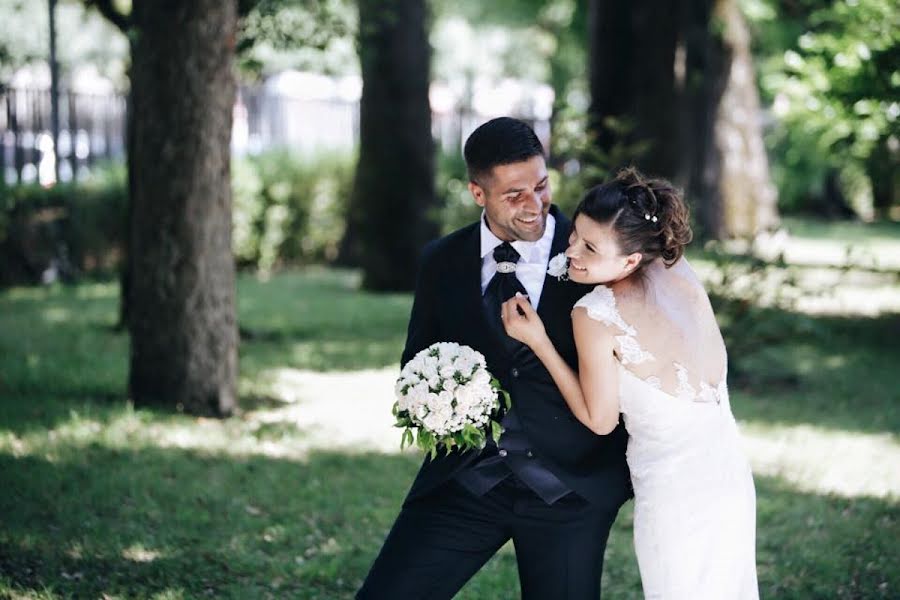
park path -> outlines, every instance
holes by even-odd
[[[895,468],[900,462],[900,444],[888,433],[878,434],[829,429],[811,424],[788,425],[759,422],[742,422],[741,426],[746,450],[756,474],[780,477],[801,490],[816,493],[834,493],[848,497],[867,496],[900,498],[900,472]],[[309,450],[398,453],[400,431],[393,427],[391,408],[394,401],[393,386],[398,370],[397,366],[384,369],[325,373],[281,368],[270,374],[272,390],[285,404],[258,415],[259,419],[294,423],[303,433],[303,444]]]

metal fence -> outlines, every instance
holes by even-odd
[[[359,102],[354,100],[297,98],[269,92],[261,88],[241,87],[238,92],[235,106],[232,148],[236,154],[255,153],[274,147],[284,147],[303,152],[313,152],[325,149],[351,149],[359,142]],[[459,151],[470,133],[489,117],[474,112],[458,110],[432,113],[432,134],[439,148],[446,152]],[[545,146],[549,139],[549,122],[524,115],[517,115],[532,124]]]
[[[83,178],[98,161],[123,160],[125,153],[125,129],[126,99],[120,95],[99,95],[61,92],[59,98],[59,128],[58,149],[54,149],[51,131],[51,109],[50,92],[46,90],[9,88],[0,91],[0,167],[5,183],[52,183],[55,179],[55,161],[59,160],[59,177],[62,182]]]
[[[121,95],[93,95],[65,92],[60,94],[60,127],[58,152],[54,152],[51,130],[50,92],[46,90],[12,89],[0,90],[0,169],[6,183],[52,183],[54,179],[54,161],[59,160],[59,179],[64,182],[83,178],[97,162],[110,159],[124,160],[125,148],[126,98]],[[326,150],[351,150],[359,141],[359,101],[334,98],[299,98],[273,93],[262,88],[240,87],[235,103],[231,150],[236,154],[254,154],[277,147],[308,153]],[[432,114],[432,132],[439,148],[446,152],[459,151],[463,142],[475,127],[489,117],[475,113],[452,110]],[[550,138],[548,121],[519,115],[533,126],[544,143]]]

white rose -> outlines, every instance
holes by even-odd
[[[484,369],[478,369],[473,375],[471,380],[471,384],[479,387],[490,386],[491,378],[489,373]]]
[[[436,434],[441,434],[444,426],[444,422],[443,418],[436,414],[432,413],[424,417],[423,424],[426,429]]]
[[[457,387],[454,392],[457,402],[457,410],[464,414],[469,414],[473,407],[477,407],[479,403],[479,399],[472,389],[471,385],[468,384]]]
[[[460,347],[457,343],[441,342],[434,345],[438,348],[439,355],[442,359],[449,360],[458,355],[460,351]]]
[[[454,364],[456,368],[465,378],[469,378],[476,367],[476,362],[473,357],[467,356],[461,356],[456,359]]]
[[[568,260],[564,253],[559,253],[550,260],[548,266],[547,273],[559,279],[561,279],[568,274]]]

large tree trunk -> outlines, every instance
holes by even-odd
[[[687,200],[694,206],[700,237],[721,239],[752,236],[778,224],[777,194],[771,182],[759,119],[760,109],[749,45],[749,35],[735,0],[673,0],[664,4],[647,0],[592,0],[589,18],[591,103],[590,122],[602,159],[610,169],[630,163],[652,174],[666,177],[687,189]]]
[[[895,144],[891,144],[887,138],[883,138],[878,144],[877,150],[872,153],[867,162],[867,170],[872,186],[874,216],[883,219],[891,219],[891,210],[900,203],[900,153]]]
[[[232,71],[236,30],[236,1],[215,0],[183,2],[176,0],[135,0],[131,17],[136,31],[132,72],[133,126],[130,243],[130,280],[128,325],[131,335],[129,391],[136,405],[160,405],[198,414],[225,416],[231,413],[236,403],[237,339],[235,312],[235,278],[231,247],[230,138],[235,85]]]
[[[679,127],[679,98],[676,88],[675,58],[682,1],[658,2],[651,0],[592,0],[589,8],[588,21],[590,44],[589,77],[591,100],[589,111],[589,126],[606,167],[613,169],[632,164],[648,172],[674,178],[679,162],[680,149],[677,144]]]
[[[426,4],[424,0],[359,0],[359,46],[363,83],[360,118],[360,143],[359,158],[348,215],[348,233],[355,245],[344,253],[356,258],[363,271],[363,287],[373,290],[409,290],[414,287],[415,267],[419,252],[426,241],[439,233],[429,214],[435,204],[434,175],[434,150],[431,132],[431,111],[428,97],[430,57],[431,53],[426,30]]]
[[[119,319],[115,329],[120,330],[127,329],[130,312],[131,270],[131,245],[132,199],[135,194],[135,169],[133,164],[134,154],[134,128],[135,118],[133,96],[133,86],[130,85],[126,108],[126,126],[125,133],[126,143],[127,193],[125,211],[124,232],[122,250],[124,259],[120,267],[119,278],[120,297],[119,302]],[[132,70],[129,66],[129,79],[131,80]],[[132,48],[131,56],[135,55]]]
[[[687,118],[685,164],[682,171],[688,173],[688,197],[695,207],[701,237],[717,239],[734,238],[751,238],[760,232],[778,226],[777,192],[771,180],[768,159],[762,138],[761,113],[751,54],[749,33],[735,0],[697,0],[686,24],[686,72]]]

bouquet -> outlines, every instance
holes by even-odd
[[[395,386],[396,401],[393,408],[397,427],[402,427],[401,449],[413,443],[415,429],[415,441],[419,448],[435,457],[442,446],[447,452],[457,447],[460,451],[484,448],[489,437],[497,442],[503,430],[499,422],[493,419],[499,410],[501,395],[507,409],[510,404],[509,394],[501,389],[499,381],[488,372],[484,356],[470,347],[454,343],[438,342],[419,352],[402,369]]]

